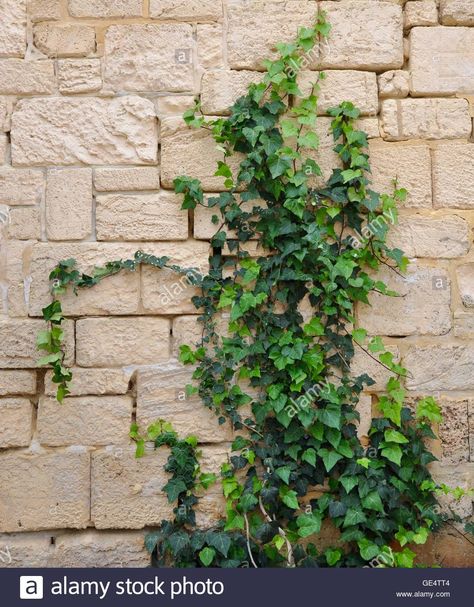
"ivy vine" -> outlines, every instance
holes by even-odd
[[[211,242],[210,270],[205,277],[139,251],[133,259],[109,262],[89,275],[79,272],[75,260],[61,261],[51,274],[53,302],[42,311],[50,328],[39,335],[38,346],[47,353],[40,363],[51,365],[60,403],[68,393],[71,372],[64,364],[61,295],[66,289],[90,288],[108,276],[146,264],[184,274],[201,290],[193,300],[203,326],[202,341],[180,348],[180,361],[193,366],[196,385],[188,386],[217,417],[219,424],[230,423],[238,431],[229,460],[222,465],[220,481],[226,502],[225,518],[210,530],[197,529],[195,508],[201,494],[218,479],[201,471],[196,437],[179,438],[169,422],[159,420],[143,433],[134,425],[130,434],[137,445],[137,457],[144,454],[146,441],[171,448],[166,470],[171,477],[164,489],[174,508],[174,517],[145,538],[156,565],[232,567],[335,567],[374,566],[413,567],[415,554],[407,545],[422,544],[444,522],[436,497],[439,490],[426,467],[434,459],[425,442],[435,437],[432,426],[441,422],[440,409],[432,397],[421,398],[414,409],[406,405],[403,378],[408,371],[396,362],[379,337],[371,336],[357,324],[354,309],[357,302],[368,303],[371,292],[398,296],[373,275],[382,264],[401,274],[409,263],[401,250],[386,245],[388,222],[380,220],[389,212],[394,219],[407,193],[395,185],[393,193],[380,195],[370,188],[367,135],[355,125],[360,112],[349,101],[329,110],[338,164],[325,184],[316,158],[319,142],[316,130],[320,73],[309,95],[303,96],[296,81],[306,53],[330,33],[324,14],[319,14],[313,27],[300,29],[295,43],[277,45],[277,59],[267,61],[264,77],[233,105],[229,117],[206,120],[198,105],[183,115],[189,127],[209,129],[223,154],[215,175],[224,177],[225,191],[208,197],[197,179],[186,175],[175,179],[175,191],[183,196],[182,209],[195,209],[198,205],[215,210],[212,220],[217,227]],[[392,373],[365,442],[358,435],[358,402],[365,387],[375,383],[366,373],[354,378],[350,369],[356,347],[361,349]],[[330,523],[340,535],[337,544],[322,549],[314,544],[323,525]],[[223,311],[231,316],[225,335],[218,334],[218,322]],[[227,159],[238,153],[242,158],[237,174],[233,174]],[[353,235],[372,225],[369,236],[356,247]],[[250,256],[248,246],[257,242],[260,255]]]

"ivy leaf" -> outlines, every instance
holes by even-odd
[[[275,472],[286,484],[289,484],[289,480],[291,472],[291,470],[289,466],[284,466],[276,469]]]
[[[402,455],[402,451],[399,445],[394,443],[386,443],[386,445],[381,451],[382,455],[387,459],[392,462],[400,466],[401,462]]]
[[[342,550],[338,549],[336,549],[328,548],[324,553],[326,558],[327,564],[331,567],[337,564],[340,560],[342,556]]]
[[[319,449],[318,453],[322,459],[327,472],[328,472],[336,465],[338,461],[344,457],[335,451],[330,450],[324,449]]]
[[[199,554],[199,558],[202,563],[205,567],[207,567],[211,564],[214,559],[216,552],[213,548],[210,547],[206,547],[200,551]]]
[[[358,478],[356,477],[340,477],[339,480],[343,486],[346,492],[346,493],[350,493],[353,488],[358,484]]]
[[[354,526],[367,521],[365,514],[359,509],[349,508],[345,516],[343,524],[343,528]]]
[[[400,432],[393,429],[387,429],[384,433],[384,437],[386,442],[392,442],[396,443],[403,444],[409,443],[409,440]]]
[[[226,558],[231,545],[231,539],[229,535],[225,533],[221,532],[208,532],[206,535],[206,540],[209,545],[213,547],[221,554]]]
[[[365,508],[379,512],[384,513],[384,510],[381,498],[378,491],[372,491],[365,496],[362,500],[362,504]]]
[[[299,508],[299,505],[296,492],[292,490],[285,486],[281,486],[279,492],[279,494],[284,504],[290,508],[295,510]]]
[[[177,531],[168,536],[168,543],[172,552],[175,557],[179,555],[184,549],[188,547],[190,542],[190,538],[188,534],[184,531]]]
[[[417,405],[416,412],[416,418],[425,418],[434,423],[441,423],[443,418],[442,417],[440,408],[433,397],[427,397],[420,400]]]
[[[359,550],[361,555],[364,560],[369,561],[373,559],[378,555],[380,551],[380,547],[376,544],[365,538],[358,541]]]
[[[300,537],[304,538],[309,536],[320,532],[322,519],[322,515],[317,512],[313,512],[310,514],[303,514],[297,517],[298,533]]]

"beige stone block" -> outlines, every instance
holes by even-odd
[[[226,517],[226,501],[223,495],[224,494],[206,493],[201,496],[198,503],[195,508],[196,518],[196,524],[199,529],[206,530],[215,526]],[[222,486],[218,480],[218,487]]]
[[[474,30],[467,27],[437,27],[435,28],[414,28],[410,35],[410,60],[409,65],[411,77],[411,93],[418,96],[455,94],[460,93],[474,93],[473,79],[474,47]]]
[[[40,202],[42,196],[44,185],[44,177],[42,172],[38,170],[20,169],[14,169],[5,167],[0,169],[0,203],[11,206],[20,205],[34,205]]]
[[[55,550],[52,562],[49,566],[65,568],[120,568],[124,567],[131,568],[144,568],[150,566],[150,556],[145,547],[145,533],[139,532],[120,531],[116,532],[98,531],[92,529],[79,533],[62,533],[57,535],[55,539]]]
[[[199,459],[202,472],[208,472],[216,474],[219,478],[222,464],[228,462],[231,450],[230,449],[230,445],[220,444],[218,445],[207,445],[202,447],[201,451],[201,455]],[[213,485],[213,492],[220,492],[218,485]]]
[[[220,68],[224,66],[224,56],[223,52],[224,40],[224,34],[222,24],[199,24],[197,27],[197,39],[198,59],[200,66],[206,69]]]
[[[64,94],[75,94],[99,91],[102,87],[102,82],[101,63],[99,59],[64,59],[58,61],[58,79],[59,91]]]
[[[328,44],[322,46],[321,55],[321,60],[324,67],[365,69],[377,71],[400,68],[403,64],[403,46],[402,11],[400,7],[392,4],[357,1],[337,2],[320,2],[320,10],[325,11],[327,20],[331,23],[331,31]]]
[[[89,55],[95,52],[96,46],[95,29],[91,26],[79,24],[60,24],[42,23],[34,26],[33,32],[35,45],[41,52],[50,57],[80,57]]]
[[[77,365],[85,367],[108,367],[134,365],[154,364],[169,359],[170,341],[170,324],[168,320],[161,318],[133,317],[135,318],[101,318],[79,319],[76,324],[76,351]]]
[[[168,91],[173,92],[188,91],[192,92],[194,87],[193,70],[193,55],[194,43],[192,26],[188,24],[135,24],[131,25],[112,25],[107,30],[105,38],[105,83],[115,91]]]
[[[370,386],[365,386],[364,390],[367,392],[383,392],[386,388],[387,381],[394,375],[386,366],[379,362],[377,353],[369,355],[365,350],[355,345],[354,357],[351,362],[351,375],[357,377],[366,374],[373,379],[375,383]],[[386,350],[392,353],[394,362],[397,363],[400,361],[400,354],[397,346],[387,345]]]
[[[440,145],[433,152],[433,174],[434,204],[435,208],[447,207],[451,208],[474,209],[474,198],[473,194],[474,182],[474,144],[461,142]]]
[[[41,223],[40,212],[38,208],[22,207],[19,207],[10,209],[8,231],[9,238],[21,240],[38,239],[41,237]]]
[[[438,12],[435,0],[416,0],[414,1],[410,1],[405,4],[404,11],[404,27],[408,29],[417,26],[432,26],[438,24]]]
[[[444,25],[459,25],[474,26],[474,6],[471,2],[464,0],[440,0],[440,11],[441,23]]]
[[[296,0],[278,3],[261,1],[240,2],[239,0],[231,0],[228,5],[227,55],[229,67],[233,69],[250,69],[263,70],[263,60],[275,58],[274,48],[277,43],[284,42],[292,42],[296,36],[299,27],[309,27],[315,22],[316,8],[313,3]],[[317,47],[308,58],[314,67],[318,58],[318,52]]]
[[[133,399],[129,396],[83,396],[79,397],[68,397],[60,405],[54,398],[42,397],[39,401],[37,427],[38,439],[41,445],[55,447],[73,445],[77,444],[94,446],[126,443],[129,434],[133,405]]]
[[[0,165],[5,163],[6,161],[7,154],[8,140],[6,134],[0,132]]]
[[[368,437],[369,432],[372,422],[372,396],[365,394],[361,394],[358,402],[356,408],[360,416],[360,420],[357,426],[357,433],[359,438]]]
[[[168,19],[172,19],[189,21],[210,20],[216,20],[221,18],[223,14],[222,0],[150,0],[150,17],[163,20]]]
[[[217,443],[232,440],[232,429],[229,423],[219,425],[216,413],[220,412],[208,408],[203,404],[199,395],[186,396],[186,385],[191,384],[195,385],[192,379],[192,371],[176,361],[164,363],[149,371],[139,371],[137,379],[137,422],[142,431],[158,419],[163,419],[172,423],[173,427],[181,437],[193,435],[202,443]]]
[[[106,18],[121,17],[138,17],[142,16],[142,0],[68,0],[68,9],[71,16],[76,17]]]
[[[472,468],[468,464],[464,466],[459,466],[459,464],[448,466],[443,465],[441,462],[433,462],[430,466],[430,471],[435,482],[446,485],[452,488],[458,487],[467,490],[472,488]],[[440,494],[438,497],[439,504],[443,512],[447,514],[449,518],[459,517],[464,519],[472,515],[473,509],[472,496],[466,495],[458,499],[451,495]]]
[[[205,207],[198,205],[194,211],[194,237],[198,239],[209,240],[213,237],[222,225],[223,218],[218,207]],[[253,200],[247,202],[241,203],[241,209],[246,212],[251,213],[255,207],[266,207],[266,203],[261,200]],[[236,231],[227,229],[224,227],[220,228],[225,230],[228,238],[237,238]],[[217,223],[213,223],[212,219],[215,215],[219,218]],[[253,240],[258,239],[257,234],[250,239]],[[216,195],[210,195],[211,198]]]
[[[441,562],[443,568],[461,568],[466,567],[466,563],[471,563],[473,558],[473,545],[466,541],[460,533],[464,525],[458,524],[459,530],[455,528],[445,525],[437,532],[430,535],[426,544],[417,546],[415,548],[417,555],[416,563],[424,567],[429,566],[439,567]]]
[[[155,103],[157,110],[158,116],[162,119],[166,117],[177,116],[181,117],[184,112],[194,106],[195,100],[193,96],[189,95],[167,95],[156,98]]]
[[[0,370],[0,396],[8,396],[24,394],[34,395],[36,391],[36,375],[34,371],[24,370]]]
[[[34,316],[41,316],[41,309],[50,303],[49,284],[49,275],[53,268],[62,260],[72,258],[76,259],[78,269],[82,272],[90,274],[96,266],[104,266],[107,261],[133,258],[135,251],[141,248],[140,244],[123,245],[108,243],[66,243],[62,244],[38,243],[33,248],[31,266],[31,285],[29,303],[29,315]],[[70,290],[61,296],[61,301],[64,313],[68,315],[132,314],[138,312],[139,294],[139,272],[123,271],[115,275],[108,277],[90,289],[82,289],[77,296]]]
[[[132,241],[141,239],[143,241],[174,240],[186,240],[188,236],[188,212],[181,209],[182,199],[174,193],[164,191],[154,194],[136,195],[114,194],[98,196],[96,207],[96,220],[97,240],[121,240]]]
[[[389,297],[373,292],[370,297],[370,305],[363,304],[358,308],[359,324],[368,330],[370,335],[387,335],[391,336],[414,335],[442,335],[448,332],[452,326],[450,307],[450,285],[448,275],[444,269],[411,264],[408,269],[404,278],[385,268],[377,273],[377,279],[383,280],[390,288],[398,293],[399,297]],[[438,288],[438,280],[442,288]]]
[[[33,406],[27,398],[2,398],[0,401],[0,414],[2,421],[0,429],[0,449],[29,446],[32,433]]]
[[[163,519],[168,519],[172,517],[173,504],[169,504],[166,496],[162,489],[169,479],[164,469],[168,455],[168,449],[162,448],[147,454],[143,458],[135,459],[134,449],[128,446],[119,452],[112,447],[92,454],[92,519],[97,529],[138,529],[147,526],[159,525]]]
[[[463,339],[474,339],[474,314],[467,312],[463,309],[454,311],[454,336]]]
[[[439,427],[438,434],[441,441],[442,453],[441,464],[457,464],[469,461],[469,437],[468,408],[474,403],[474,399],[449,399],[444,397],[438,400],[443,417],[443,421]]]
[[[12,161],[14,165],[129,164],[157,164],[157,127],[154,107],[152,101],[136,96],[124,96],[114,99],[82,98],[78,99],[66,98],[51,98],[23,100],[17,104],[12,120]]]
[[[8,492],[0,494],[0,529],[4,532],[26,531],[61,528],[85,528],[89,521],[90,497],[90,454],[84,450],[76,448],[62,452],[43,453],[7,452],[0,455],[0,482],[3,487],[8,487]]]
[[[98,168],[94,170],[94,185],[96,190],[101,191],[123,191],[146,190],[156,190],[160,188],[159,175],[159,169],[156,167],[125,167],[113,168],[105,167],[103,168]]]
[[[474,403],[472,399],[469,399],[468,404],[469,428],[470,456],[470,460],[473,461],[474,459]]]
[[[55,549],[51,542],[51,533],[14,533],[12,534],[0,534],[0,544],[2,547],[2,557],[0,561],[0,568],[49,567]]]
[[[78,367],[73,367],[72,372],[73,377],[69,385],[70,395],[75,396],[98,395],[105,395],[126,394],[129,388],[129,384],[132,373],[122,369],[86,369]],[[52,382],[53,372],[47,371],[45,378],[45,394],[48,396],[56,396],[57,384]]]
[[[56,78],[54,70],[54,62],[49,60],[28,60],[11,58],[13,59],[0,59],[0,94],[11,95],[33,95],[50,94],[54,92],[56,84]]]
[[[461,343],[446,344],[439,342],[427,345],[411,346],[404,358],[404,364],[410,371],[411,375],[407,379],[407,387],[411,390],[427,391],[450,390],[474,390],[474,376],[472,372],[474,361],[474,346],[470,343]]]
[[[193,346],[201,341],[203,329],[203,325],[198,320],[198,315],[187,315],[185,316],[180,316],[173,319],[172,328],[172,355],[178,358],[181,345],[188,345]]]
[[[26,317],[28,314],[28,306],[30,277],[30,267],[31,253],[34,241],[7,240],[3,248],[4,258],[6,263],[5,270],[5,278],[8,284],[7,300],[8,308],[8,315],[11,317]]]
[[[147,313],[162,314],[177,314],[196,313],[196,309],[190,298],[200,294],[200,290],[192,285],[192,278],[198,276],[205,276],[209,270],[209,248],[208,243],[191,240],[180,242],[178,246],[172,246],[170,242],[154,246],[154,254],[158,256],[170,255],[170,262],[190,271],[183,275],[179,275],[168,269],[159,270],[152,267],[143,267],[141,276],[142,302]]]
[[[46,204],[46,231],[49,240],[81,240],[90,236],[92,229],[92,169],[50,169],[47,173]]]
[[[11,130],[11,115],[13,111],[13,102],[12,98],[0,96],[0,131],[7,132]]]
[[[57,21],[61,19],[61,0],[28,0],[28,14],[32,22],[46,21]]]
[[[209,115],[215,114],[220,115],[230,114],[230,107],[236,102],[238,98],[246,94],[250,84],[262,81],[262,74],[258,72],[245,70],[215,70],[205,72],[202,79],[202,92],[201,97],[203,113]]]
[[[38,367],[38,360],[43,354],[37,350],[36,345],[37,336],[40,331],[45,330],[46,324],[41,320],[24,320],[10,319],[0,321],[0,367],[7,368],[34,368]],[[72,321],[65,321],[63,325],[65,336],[66,357],[64,361],[66,365],[72,364],[74,357],[74,329]]]
[[[469,115],[469,106],[467,100],[463,99],[401,99],[395,100],[390,99],[382,101],[381,115],[384,138],[390,141],[405,140],[413,138],[430,139],[445,139],[466,138],[470,136],[471,130],[471,119]]]
[[[225,191],[224,178],[219,176],[213,176],[217,169],[217,162],[222,160],[222,153],[217,149],[217,145],[209,131],[204,129],[197,130],[188,128],[181,119],[173,118],[165,118],[161,124],[161,182],[164,188],[173,189],[173,180],[180,175],[188,175],[201,181],[204,191]],[[242,157],[237,154],[228,158],[228,163],[235,177]]]
[[[0,13],[2,17],[0,24],[0,56],[9,56],[24,57],[26,50],[26,0],[1,0],[0,5]]]
[[[428,216],[418,215],[403,215],[399,217],[398,224],[390,228],[387,241],[389,246],[402,249],[408,257],[443,258],[455,258],[467,254],[471,245],[470,229],[467,221],[461,217],[456,215]]]
[[[459,290],[462,302],[465,307],[470,308],[474,308],[474,263],[469,263],[456,267],[456,276]]]
[[[407,191],[407,197],[404,206],[411,208],[428,208],[432,207],[431,160],[429,147],[425,144],[409,145],[388,144],[381,142],[371,142],[369,146],[371,173],[369,177],[373,189],[378,192],[392,194],[394,189],[393,181],[397,179],[397,187],[404,187]]]
[[[409,92],[409,72],[402,70],[390,70],[377,76],[378,88],[380,98],[403,98],[408,96]]]

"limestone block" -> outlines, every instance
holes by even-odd
[[[68,5],[69,13],[74,17],[108,18],[119,17],[138,17],[142,16],[142,0],[68,0]]]
[[[79,24],[56,24],[42,23],[34,26],[33,32],[35,45],[41,52],[50,57],[80,57],[89,55],[95,52],[96,46],[95,29],[91,26]]]
[[[474,182],[474,144],[460,143],[447,143],[439,146],[433,152],[433,183],[434,207],[439,208],[444,207],[466,209],[474,209],[474,198],[473,194]]]
[[[160,188],[159,175],[159,169],[156,167],[124,167],[114,168],[105,167],[94,169],[94,185],[96,190],[101,191],[122,191],[145,190],[156,190]]]
[[[41,237],[41,224],[40,211],[38,208],[24,207],[10,208],[9,218],[8,233],[9,238],[21,240],[38,239]]]
[[[178,358],[181,345],[186,345],[193,346],[201,341],[203,326],[198,320],[198,315],[187,315],[185,316],[180,316],[173,319],[172,330],[172,355]]]
[[[1,22],[0,23],[0,56],[7,56],[24,57],[26,49],[26,0],[1,0],[0,5]]]
[[[128,446],[120,451],[110,448],[100,451],[95,451],[92,456],[92,519],[97,529],[139,529],[146,526],[159,525],[163,519],[171,519],[173,505],[168,503],[167,497],[162,489],[168,480],[164,467],[168,456],[168,449],[162,448],[147,454],[143,458],[135,459],[134,450]]]
[[[440,398],[439,403],[443,417],[443,421],[439,427],[438,434],[441,441],[442,451],[442,464],[457,464],[469,461],[469,437],[468,408],[474,403],[474,399],[454,399]]]
[[[182,117],[182,114],[187,110],[193,107],[195,102],[194,97],[189,95],[164,95],[155,99],[155,103],[158,115],[161,119],[172,116],[178,117]]]
[[[361,394],[358,402],[356,408],[359,413],[360,417],[360,421],[357,425],[357,433],[360,438],[364,437],[368,437],[369,432],[372,422],[372,396],[365,394]]]
[[[470,308],[474,308],[474,263],[469,263],[456,267],[456,276],[459,290],[462,302],[465,307]]]
[[[404,11],[404,27],[408,29],[417,26],[432,26],[438,24],[438,12],[435,0],[416,0],[414,1],[410,1],[405,4]]]
[[[382,392],[386,389],[386,385],[393,373],[390,371],[378,361],[378,354],[373,355],[377,360],[370,357],[365,351],[356,346],[353,358],[351,362],[351,372],[352,376],[357,377],[361,375],[366,374],[373,379],[375,383],[373,385],[364,387],[366,392]],[[398,363],[400,360],[400,354],[397,346],[387,345],[386,350],[392,353],[394,362]]]
[[[132,373],[122,369],[86,369],[75,366],[72,370],[73,378],[69,385],[69,388],[71,396],[101,395],[122,394],[127,394],[129,383]],[[45,395],[55,397],[57,386],[52,380],[53,374],[49,370],[45,377]]]
[[[3,487],[8,487],[8,491],[0,494],[0,530],[4,532],[27,531],[60,528],[85,528],[89,521],[90,497],[90,454],[83,449],[77,448],[62,452],[41,453],[7,452],[0,454],[0,482]]]
[[[460,343],[452,344],[434,343],[429,345],[415,345],[410,348],[404,358],[404,365],[410,369],[411,376],[407,378],[407,387],[412,390],[432,391],[443,390],[474,390],[474,377],[472,373],[472,367],[474,363],[474,346],[470,343]]]
[[[474,339],[474,316],[472,312],[468,312],[464,309],[454,310],[454,336],[463,339]]]
[[[222,17],[223,13],[222,0],[150,0],[150,17],[163,20],[168,19],[173,19],[185,21],[216,20]]]
[[[172,92],[193,91],[194,84],[193,75],[193,54],[194,44],[192,26],[188,24],[135,24],[131,25],[112,25],[107,30],[105,38],[105,83],[117,91],[168,91]]]
[[[140,239],[144,241],[173,240],[186,240],[188,236],[188,214],[186,210],[181,210],[182,199],[173,193],[163,191],[156,194],[135,195],[115,194],[97,196],[96,219],[97,240],[121,240],[132,241]]]
[[[250,84],[260,82],[262,78],[262,74],[256,71],[242,70],[215,70],[205,72],[202,81],[202,110],[204,114],[211,115],[213,114],[220,115],[230,114],[229,109],[239,97],[245,95]]]
[[[435,95],[443,95],[459,93],[474,93],[473,74],[474,52],[474,29],[467,27],[441,27],[432,28],[414,28],[410,35],[410,58],[409,65],[411,77],[411,93],[418,96]]]
[[[58,79],[59,91],[64,94],[75,94],[99,91],[102,87],[101,63],[99,59],[63,59],[58,61]]]
[[[47,173],[46,206],[46,232],[49,240],[81,240],[91,235],[92,229],[92,170],[88,168],[82,169],[50,169]]]
[[[0,169],[0,203],[11,206],[20,205],[34,205],[40,202],[43,193],[44,185],[44,177],[42,172],[38,170],[22,169],[14,169],[5,167]]]
[[[76,351],[77,365],[85,367],[108,367],[132,365],[154,364],[169,359],[170,324],[168,320],[161,318],[133,317],[135,318],[101,318],[79,319],[76,324]]]
[[[223,38],[224,34],[222,24],[199,24],[197,27],[197,37],[198,59],[200,66],[206,69],[210,69],[223,67],[224,63],[224,57],[223,50],[224,40]]]
[[[51,533],[24,533],[0,534],[0,544],[2,548],[0,563],[0,568],[46,567],[50,566],[52,556],[54,552],[54,547],[51,543]]]
[[[367,329],[370,335],[440,335],[447,333],[451,327],[450,296],[450,285],[448,275],[444,269],[411,264],[403,278],[385,268],[377,273],[377,277],[389,285],[389,288],[397,292],[400,296],[391,298],[377,293],[372,293],[370,297],[370,305],[362,304],[359,308],[359,321],[361,326]],[[390,314],[386,314],[389,305]]]
[[[471,130],[471,119],[469,115],[469,107],[466,99],[387,99],[382,102],[381,120],[384,133],[384,138],[390,141],[405,140],[413,138],[430,139],[445,139],[466,138],[470,136]]]
[[[440,484],[445,484],[453,488],[460,487],[466,490],[472,488],[472,469],[468,465],[462,466],[457,465],[446,466],[439,462],[433,462],[430,467],[430,471],[435,481]],[[438,499],[443,512],[448,514],[448,518],[453,518],[457,516],[463,519],[471,516],[473,511],[472,497],[468,495],[464,495],[460,500],[451,495],[445,495],[441,494]]]
[[[10,131],[11,127],[10,123],[11,121],[11,116],[13,109],[13,103],[11,98],[7,97],[0,97],[0,130],[5,132]]]
[[[56,84],[56,79],[54,69],[54,62],[50,60],[28,60],[11,58],[13,59],[0,59],[0,94],[11,95],[33,95],[50,94],[54,92]]]
[[[61,19],[61,0],[28,0],[28,13],[32,22],[46,21],[57,21]]]
[[[409,72],[402,70],[390,70],[381,74],[377,77],[378,89],[380,98],[385,98],[389,97],[394,98],[403,98],[408,96],[409,92]]]
[[[30,395],[34,395],[36,391],[36,375],[34,371],[24,370],[0,370],[0,396],[8,396],[24,394]]]
[[[12,161],[14,165],[128,164],[155,164],[157,160],[157,129],[154,106],[151,101],[135,96],[124,96],[114,99],[80,98],[50,98],[22,100],[17,104],[12,119]]]
[[[216,207],[208,207],[198,206],[194,211],[194,237],[198,239],[210,240],[215,235],[222,223],[223,219],[219,209]],[[260,199],[241,203],[241,209],[246,212],[251,213],[255,207],[266,207],[266,203]],[[235,230],[231,230],[224,228],[229,238],[237,238]],[[215,225],[212,220],[214,216],[218,216],[218,221]],[[253,241],[259,237],[256,235],[251,238]],[[210,195],[211,198],[216,195]]]
[[[441,23],[444,25],[459,25],[474,26],[474,5],[470,2],[466,2],[466,0],[440,0],[440,11]]]
[[[5,163],[6,159],[8,143],[7,135],[4,133],[0,133],[0,165]]]
[[[32,433],[32,425],[33,407],[30,401],[25,398],[0,398],[0,413],[2,421],[0,429],[0,449],[4,449],[14,447],[20,447],[29,446]]]

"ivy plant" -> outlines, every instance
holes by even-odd
[[[210,130],[222,154],[215,175],[223,177],[225,190],[209,197],[198,179],[188,175],[175,178],[175,191],[183,197],[182,209],[210,208],[215,229],[207,276],[203,276],[139,251],[132,260],[112,261],[88,275],[79,272],[75,260],[61,261],[51,274],[53,301],[43,312],[50,329],[40,334],[38,346],[47,353],[41,362],[52,366],[60,402],[67,394],[72,372],[64,366],[61,295],[67,289],[89,288],[119,271],[135,271],[144,264],[188,274],[200,292],[193,299],[203,329],[200,343],[181,346],[180,361],[194,367],[194,384],[187,389],[200,395],[203,405],[213,411],[219,424],[231,423],[237,433],[229,460],[222,465],[220,482],[227,507],[222,521],[210,530],[197,527],[195,505],[216,477],[201,472],[196,437],[179,438],[169,422],[159,420],[143,433],[134,425],[130,435],[137,445],[137,456],[144,456],[146,443],[171,449],[166,469],[171,478],[163,489],[174,506],[174,517],[147,536],[146,543],[156,565],[232,567],[333,567],[376,566],[413,567],[415,556],[412,546],[423,543],[443,522],[435,484],[426,466],[435,459],[425,444],[435,437],[432,425],[441,423],[440,409],[431,397],[421,399],[414,408],[406,405],[403,380],[408,371],[395,361],[378,336],[370,336],[356,321],[355,306],[369,303],[371,293],[397,297],[375,273],[382,265],[402,275],[409,263],[401,250],[387,246],[388,215],[396,222],[398,206],[407,194],[395,184],[392,193],[380,194],[371,190],[367,135],[357,127],[359,111],[349,100],[329,110],[336,165],[328,177],[318,163],[318,91],[325,74],[317,73],[309,94],[302,94],[297,78],[307,52],[329,35],[330,27],[321,13],[312,27],[300,29],[295,42],[277,45],[276,59],[266,61],[264,78],[233,104],[228,117],[209,120],[201,113],[199,103],[183,115],[189,127]],[[355,377],[350,366],[357,348],[390,371],[390,378],[365,441],[358,436],[358,403],[364,388],[374,383],[367,373]],[[323,525],[332,525],[338,542],[321,548],[317,540]],[[239,170],[233,172],[229,160],[232,155],[240,159]],[[219,333],[223,313],[229,316],[227,331]],[[354,234],[366,233],[362,243]]]

